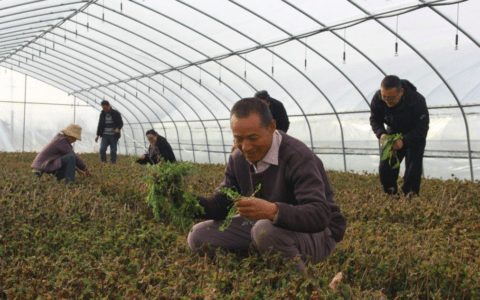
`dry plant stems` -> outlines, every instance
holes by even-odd
[[[147,197],[147,203],[153,208],[154,216],[157,221],[171,222],[178,226],[184,232],[190,230],[196,216],[203,214],[204,210],[198,201],[197,197],[193,195],[192,187],[187,187],[185,181],[186,176],[194,174],[195,170],[190,162],[178,162],[174,163],[166,162],[161,163],[163,164],[150,166],[150,175],[145,178],[150,186],[150,191]]]
[[[223,223],[218,229],[219,231],[223,231],[229,227],[232,221],[233,216],[237,214],[238,211],[236,206],[235,203],[239,201],[243,198],[243,195],[232,189],[227,187],[223,187],[219,190],[223,193],[231,200],[233,201],[232,205],[230,206],[229,211]],[[249,198],[249,199],[255,196],[255,195],[261,188],[261,184],[258,184],[258,185],[253,193]],[[249,220],[250,224],[254,222],[250,221]],[[242,225],[246,225],[245,223]]]
[[[390,165],[392,169],[395,169],[400,167],[400,163],[398,159],[397,152],[396,150],[392,149],[392,147],[395,143],[398,139],[399,140],[403,139],[403,135],[402,133],[398,133],[396,134],[392,134],[387,136],[382,142],[383,153],[382,156],[382,161],[384,161],[388,159]],[[392,158],[395,157],[396,161],[395,165],[392,166]]]

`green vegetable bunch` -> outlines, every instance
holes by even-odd
[[[230,206],[229,211],[223,223],[218,229],[220,231],[224,231],[231,224],[233,216],[237,214],[238,212],[237,208],[235,204],[236,202],[240,201],[243,197],[241,194],[231,188],[223,187],[219,189],[221,190],[221,192],[225,194],[229,199],[233,201],[232,205]],[[261,184],[258,184],[257,188],[249,198],[250,198],[254,197],[257,192],[261,189]],[[254,222],[250,221],[249,221],[251,225]]]
[[[160,165],[155,165],[150,167],[151,172],[145,179],[150,187],[150,191],[147,197],[147,203],[153,208],[154,216],[157,221],[171,222],[180,227],[184,232],[190,230],[194,222],[195,215],[203,214],[204,210],[193,193],[192,188],[186,186],[185,179],[188,176],[196,173],[192,163],[186,162],[177,162],[175,163],[165,162]]]
[[[392,148],[392,147],[395,143],[398,140],[403,139],[403,135],[402,133],[399,133],[395,134],[387,135],[387,136],[382,142],[383,153],[382,156],[382,161],[384,161],[388,159],[390,165],[392,169],[395,169],[400,167],[400,163],[397,155],[397,151],[393,149]],[[396,161],[395,165],[392,166],[392,158],[395,157]]]

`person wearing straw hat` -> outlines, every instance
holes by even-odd
[[[75,152],[72,146],[77,140],[81,140],[81,133],[82,129],[79,125],[71,124],[56,135],[50,143],[44,147],[40,153],[36,157],[31,166],[35,175],[41,177],[43,173],[52,174],[56,176],[59,181],[65,177],[67,183],[71,183],[75,181],[75,171],[77,170],[81,175],[90,176],[91,174],[87,166],[79,156]]]
[[[116,110],[112,109],[108,101],[104,100],[101,103],[102,109],[103,109],[100,115],[99,122],[97,128],[97,135],[94,142],[98,142],[99,137],[101,137],[100,155],[102,163],[106,163],[106,151],[108,146],[110,146],[110,160],[112,164],[116,164],[117,154],[116,156],[118,140],[119,140],[121,136],[121,130],[123,126],[123,122],[121,114]]]

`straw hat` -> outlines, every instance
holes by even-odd
[[[70,124],[66,129],[61,130],[62,133],[68,136],[70,136],[76,138],[77,140],[81,140],[81,134],[82,128],[78,125],[74,124]]]

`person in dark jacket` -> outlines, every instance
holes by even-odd
[[[44,147],[40,153],[36,157],[31,166],[35,175],[41,177],[43,173],[52,174],[56,176],[59,181],[64,178],[66,179],[66,183],[73,183],[75,180],[75,171],[78,171],[81,175],[90,176],[91,174],[87,166],[75,152],[72,146],[77,140],[81,140],[81,126],[74,124],[72,124],[57,134],[49,144]]]
[[[110,159],[112,164],[116,164],[117,154],[116,156],[118,140],[120,139],[121,135],[120,131],[123,126],[123,122],[121,114],[116,110],[112,109],[108,101],[105,100],[100,103],[103,109],[100,115],[99,122],[97,128],[97,135],[94,142],[98,142],[99,137],[102,138],[101,142],[100,151],[101,161],[105,163],[106,161],[106,151],[108,146],[110,146]]]
[[[148,163],[152,165],[160,163],[163,157],[165,162],[177,162],[171,146],[166,139],[158,134],[155,130],[151,129],[146,132],[146,136],[150,143],[150,146],[148,152],[140,157],[136,162],[143,165]]]
[[[283,104],[279,101],[273,98],[271,98],[266,90],[263,90],[256,93],[254,97],[262,100],[266,103],[270,110],[273,118],[276,122],[276,129],[281,130],[286,133],[287,133],[290,124],[289,119]]]
[[[204,214],[198,216],[207,220],[194,226],[188,237],[188,246],[203,255],[202,248],[203,243],[209,243],[213,254],[217,248],[225,248],[234,251],[244,252],[252,244],[259,253],[267,253],[273,248],[286,257],[293,257],[299,255],[303,258],[295,264],[298,271],[303,270],[308,256],[310,262],[317,263],[327,258],[333,251],[337,243],[342,240],[346,229],[346,221],[334,199],[332,189],[322,162],[304,143],[276,129],[276,124],[266,104],[257,98],[247,98],[236,102],[231,111],[230,124],[237,149],[231,154],[225,170],[225,176],[219,187],[211,197],[198,196],[200,205],[204,207]],[[219,229],[227,215],[232,203],[219,189],[223,187],[234,189],[244,197],[235,203],[240,215],[234,216],[230,225],[223,232]],[[253,196],[251,196],[260,183],[260,190]],[[243,223],[247,220],[255,221],[254,225]]]
[[[407,80],[402,80],[392,74],[384,78],[381,84],[381,89],[377,91],[373,97],[371,104],[371,109],[370,124],[376,136],[382,141],[389,135],[399,133],[403,133],[403,139],[397,140],[391,148],[397,152],[398,159],[401,163],[405,157],[406,165],[404,179],[404,183],[402,190],[405,195],[412,193],[418,195],[420,188],[423,161],[423,157],[429,125],[429,114],[425,99],[417,90],[415,86]],[[379,172],[381,182],[384,192],[390,194],[397,194],[397,181],[399,173],[399,168],[392,169],[387,159],[386,161],[380,161]],[[396,159],[392,158],[391,166],[396,163]],[[386,130],[384,124],[388,125]]]

